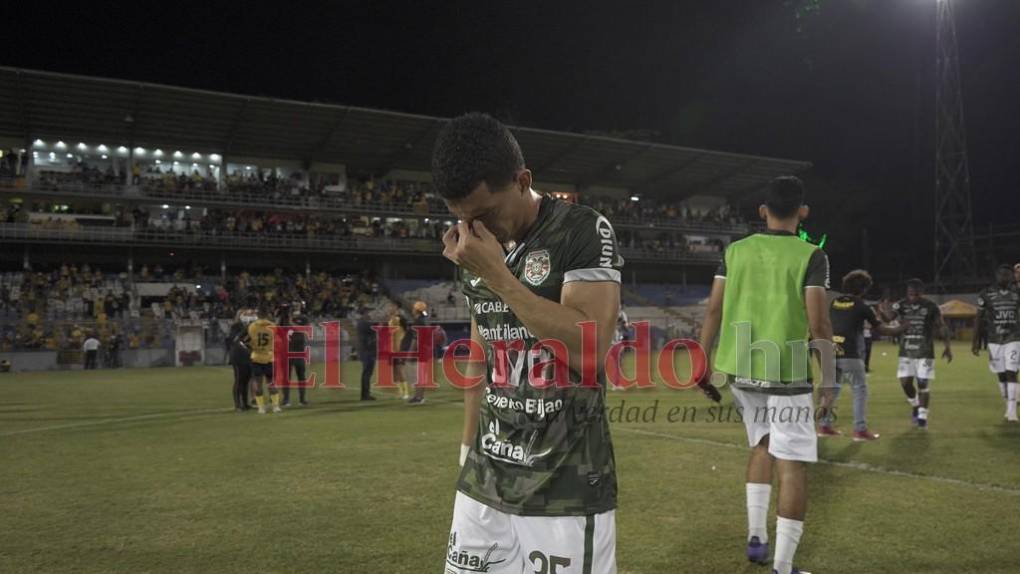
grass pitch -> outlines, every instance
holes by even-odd
[[[234,414],[231,408],[229,367],[0,374],[0,532],[0,572],[252,573],[261,572],[425,573],[442,571],[453,502],[461,418],[460,394],[447,386],[430,394],[427,405],[410,408],[381,390],[377,403],[358,403],[356,390],[312,390],[310,408],[291,408],[281,415]],[[1004,406],[984,358],[976,359],[957,343],[957,359],[950,366],[939,360],[933,386],[931,428],[926,432],[910,428],[909,409],[894,378],[895,352],[891,346],[876,345],[871,378],[871,427],[883,436],[877,443],[859,444],[842,437],[821,441],[819,462],[810,471],[810,504],[797,564],[815,574],[1020,572],[1020,427],[1002,422]],[[746,454],[743,426],[694,392],[660,389],[609,393],[620,484],[617,551],[620,573],[724,572],[766,574],[767,568],[747,564],[742,558],[745,529],[743,476]],[[851,431],[849,391],[840,400],[843,430]],[[359,366],[345,365],[344,382],[356,385]]]

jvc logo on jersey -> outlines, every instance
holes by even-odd
[[[526,351],[524,339],[514,339],[512,340],[498,340],[493,342],[491,347],[493,355],[491,381],[494,386],[519,386],[525,378],[534,388],[544,388],[552,384],[557,380],[567,380],[567,366],[556,359],[556,355],[546,346],[538,343]],[[566,356],[565,348],[554,350],[560,356]],[[552,341],[545,344],[552,345]]]

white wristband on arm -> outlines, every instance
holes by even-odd
[[[459,462],[459,466],[463,467],[466,461],[467,456],[470,450],[470,446],[465,444],[461,444],[460,451]]]

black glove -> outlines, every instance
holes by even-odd
[[[698,386],[705,395],[707,397],[714,402],[719,403],[721,402],[722,396],[718,388],[713,385],[710,381],[710,377],[706,376],[702,381],[698,383]]]

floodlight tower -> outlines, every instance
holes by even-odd
[[[958,281],[976,278],[976,271],[971,190],[959,69],[957,37],[951,0],[937,0],[936,117],[935,243],[934,278],[936,288],[942,292],[947,281]]]

